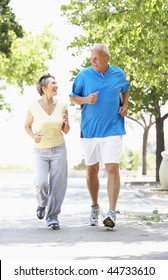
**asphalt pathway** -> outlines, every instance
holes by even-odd
[[[100,183],[100,204],[102,212],[99,226],[93,227],[89,226],[90,205],[90,201],[85,182],[85,178],[69,178],[66,196],[62,207],[62,211],[59,218],[61,229],[57,231],[52,231],[46,228],[45,220],[38,220],[36,217],[36,206],[35,191],[33,185],[33,174],[28,172],[27,173],[11,172],[0,172],[0,258],[9,260],[18,259],[55,260],[53,259],[66,260],[168,260],[168,196],[166,193],[162,195],[152,189],[157,188],[144,183],[134,185],[131,181],[122,183],[120,195],[117,207],[118,213],[116,227],[112,230],[107,230],[103,225],[102,220],[108,208],[106,189],[106,178],[101,178]]]

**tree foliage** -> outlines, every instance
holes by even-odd
[[[131,92],[133,93],[131,97],[131,106],[134,111],[138,111],[142,109],[156,114],[155,107],[159,105],[165,104],[168,96],[167,86],[168,70],[168,20],[168,2],[165,0],[123,0],[103,0],[81,0],[77,1],[71,0],[69,5],[62,5],[63,13],[67,16],[71,24],[82,26],[84,32],[71,43],[70,47],[77,47],[83,49],[91,46],[95,43],[105,43],[109,46],[111,55],[111,62],[116,65],[122,67],[126,72],[131,81]]]
[[[54,43],[55,38],[49,31],[47,27],[42,34],[34,36],[31,33],[27,34],[22,38],[14,40],[13,45],[12,43],[11,50],[12,56],[8,57],[1,55],[1,60],[2,62],[0,68],[1,78],[8,84],[13,85],[19,87],[23,91],[25,85],[32,85],[35,81],[41,72],[47,69],[47,61],[52,59],[53,53],[56,47]]]
[[[42,34],[34,36],[30,33],[29,34],[25,34],[23,38],[19,38],[14,40],[11,47],[11,56],[7,58],[4,54],[0,54],[1,63],[0,66],[0,83],[1,87],[0,104],[0,110],[5,108],[10,109],[9,105],[5,101],[5,89],[10,85],[15,86],[20,89],[20,92],[23,93],[25,86],[30,86],[34,84],[40,74],[44,71],[48,69],[47,62],[53,58],[53,54],[56,48],[56,37],[50,33],[48,28],[46,27]]]
[[[0,3],[0,53],[2,53],[6,55],[7,57],[11,55],[11,46],[14,38],[22,38],[24,33],[22,26],[17,22],[16,17],[12,10],[12,9],[9,5],[10,0],[1,0]]]
[[[10,104],[7,104],[5,100],[5,91],[8,86],[15,86],[19,88],[22,94],[26,85],[30,86],[35,83],[36,80],[40,73],[48,69],[47,62],[53,58],[53,55],[56,48],[56,42],[57,38],[50,32],[50,26],[46,27],[42,33],[38,35],[34,36],[30,33],[26,33],[21,26],[16,20],[15,14],[13,13],[12,9],[9,5],[11,0],[1,0],[0,5],[0,70],[0,110],[6,109],[10,112]]]
[[[86,48],[90,49],[91,46],[96,43],[106,43],[109,47],[111,55],[111,63],[124,69],[131,83],[130,112],[135,113],[142,111],[154,115],[156,120],[157,140],[157,150],[156,154],[157,166],[157,172],[156,176],[158,180],[158,171],[161,160],[161,151],[164,150],[164,139],[163,122],[168,116],[168,114],[161,116],[161,106],[167,102],[168,98],[168,88],[167,84],[168,78],[168,20],[168,4],[167,0],[103,0],[78,0],[80,1],[70,0],[70,4],[62,6],[63,14],[67,16],[70,23],[82,27],[84,32],[71,43],[70,48],[78,48],[78,53]]]

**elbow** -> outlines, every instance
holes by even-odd
[[[63,130],[64,134],[68,134],[68,133],[70,129],[70,127],[68,128]]]
[[[73,106],[75,104],[74,97],[72,96],[70,96],[70,102]]]

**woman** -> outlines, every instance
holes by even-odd
[[[53,98],[53,97],[57,95],[58,86],[54,77],[48,73],[46,73],[39,78],[36,84],[37,90],[41,97],[38,101],[34,102],[30,107],[27,113],[25,124],[25,129],[29,136],[31,136],[34,141],[35,169],[35,173],[36,195],[38,203],[37,212],[37,217],[43,220],[46,211],[46,222],[48,227],[53,230],[61,229],[60,228],[58,216],[61,211],[61,207],[65,194],[67,186],[67,153],[63,133],[67,134],[70,128],[69,126],[67,105]]]

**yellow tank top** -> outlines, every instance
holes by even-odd
[[[38,101],[36,101],[29,107],[29,111],[30,111],[33,117],[33,124],[32,128],[34,132],[35,133],[44,135],[39,143],[34,143],[34,147],[37,148],[51,148],[59,145],[64,143],[64,138],[62,130],[63,120],[62,114],[67,110],[67,106],[66,104],[59,101],[57,101],[56,106],[52,114],[50,115],[46,112],[44,110],[41,106]]]

